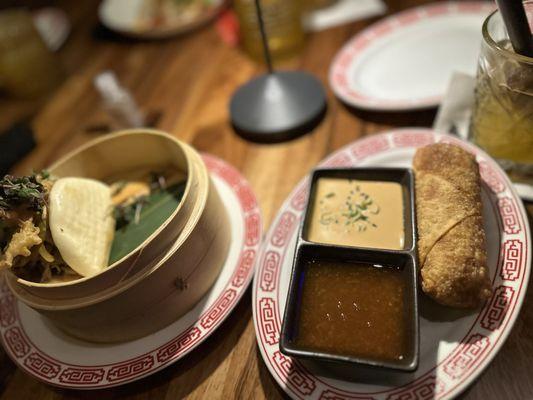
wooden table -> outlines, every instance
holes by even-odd
[[[251,61],[240,50],[223,44],[212,25],[185,37],[159,42],[139,42],[115,38],[102,39],[101,30],[97,28],[95,2],[88,1],[60,2],[74,21],[74,32],[61,55],[70,77],[36,115],[33,123],[39,143],[39,147],[14,169],[19,173],[46,166],[61,155],[98,135],[87,131],[92,127],[109,123],[91,83],[95,74],[107,68],[116,72],[122,83],[132,91],[144,111],[161,115],[155,127],[169,132],[190,143],[199,150],[209,152],[228,161],[239,169],[249,180],[259,200],[265,224],[267,228],[284,199],[310,168],[332,151],[363,136],[391,127],[431,125],[436,110],[407,113],[368,113],[346,109],[332,94],[327,85],[327,72],[332,57],[345,41],[374,20],[358,22],[310,35],[300,56],[287,67],[304,69],[319,78],[327,89],[329,107],[326,118],[312,134],[287,143],[276,145],[259,145],[246,142],[235,135],[228,121],[228,101],[236,87],[262,71],[263,67]],[[0,377],[1,399],[52,399],[75,398],[99,399],[122,398],[152,399],[283,398],[283,394],[263,363],[256,343],[251,310],[251,292],[250,288],[239,305],[218,330],[196,350],[183,359],[153,376],[119,388],[87,393],[55,389],[25,375],[1,352]],[[464,399],[533,399],[533,297],[530,291],[511,335],[488,369],[464,395]],[[388,0],[389,13],[426,2],[420,0]]]

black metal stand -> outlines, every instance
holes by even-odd
[[[322,119],[326,110],[326,100],[325,93],[319,81],[310,74],[300,71],[275,71],[272,66],[271,58],[260,5],[260,0],[255,0],[256,10],[268,73],[252,80],[240,87],[233,95],[230,105],[230,112],[232,123],[237,133],[244,138],[255,142],[272,143],[289,140],[308,132],[314,128]]]

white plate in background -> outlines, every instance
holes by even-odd
[[[143,16],[147,9],[152,3],[157,4],[157,0],[103,0],[100,4],[98,11],[99,18],[102,24],[108,28],[124,35],[141,39],[162,39],[188,32],[212,20],[224,6],[226,0],[197,0],[205,5],[202,13],[192,13],[182,18],[175,19],[166,25],[151,24],[147,24]]]
[[[404,110],[426,108],[438,105],[444,95],[452,72],[457,71],[475,75],[478,56],[482,37],[481,30],[483,21],[496,6],[491,2],[465,1],[436,3],[407,10],[379,21],[356,35],[337,53],[330,67],[329,76],[330,85],[337,96],[349,105],[370,110]]]

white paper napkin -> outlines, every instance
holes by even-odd
[[[386,12],[387,8],[382,0],[338,0],[331,6],[311,12],[304,19],[304,25],[307,31],[318,31],[344,24],[350,22],[375,16],[382,15]]]
[[[128,90],[121,85],[116,76],[112,71],[107,70],[96,75],[93,82],[96,89],[100,95],[104,105],[110,115],[120,127],[129,128],[141,127],[145,125],[144,116],[137,105],[133,96]]]
[[[437,131],[455,134],[464,139],[468,139],[468,133],[470,120],[474,99],[475,79],[470,75],[459,72],[455,72],[452,76],[443,100],[440,105],[432,128]]]

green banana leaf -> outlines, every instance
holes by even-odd
[[[109,258],[109,265],[119,260],[132,251],[149,237],[153,232],[159,228],[168,217],[172,214],[179,204],[181,200],[186,186],[186,182],[182,182],[171,186],[163,190],[158,190],[151,193],[147,196],[146,201],[141,210],[138,222],[132,221],[116,230]]]

